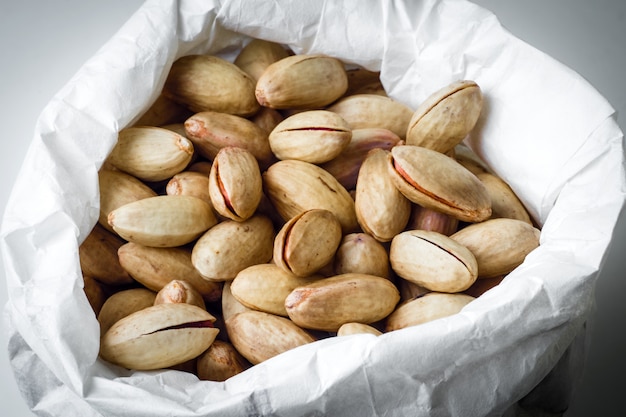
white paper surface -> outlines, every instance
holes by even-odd
[[[593,287],[625,197],[623,136],[613,118],[613,109],[583,78],[504,31],[493,14],[467,1],[321,1],[317,2],[263,1],[176,1],[148,0],[129,22],[75,75],[44,110],[35,129],[34,139],[5,212],[1,242],[10,293],[4,316],[10,331],[10,357],[20,386],[35,414],[50,416],[118,416],[331,415],[498,416],[526,394],[546,375],[581,329],[593,305]],[[457,79],[473,79],[482,87],[486,106],[476,131],[466,142],[517,192],[542,227],[541,246],[497,287],[470,304],[459,315],[384,335],[329,339],[299,348],[261,364],[223,383],[199,381],[192,375],[179,372],[124,372],[97,359],[100,329],[82,290],[77,248],[96,221],[98,213],[97,170],[116,141],[118,131],[138,117],[157,96],[173,60],[188,53],[216,53],[232,58],[250,35],[290,45],[296,53],[323,53],[381,72],[382,81],[392,97],[414,108],[432,92]]]

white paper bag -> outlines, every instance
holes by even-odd
[[[312,416],[499,416],[526,394],[551,370],[582,328],[593,306],[593,289],[625,197],[623,138],[610,105],[579,75],[509,34],[491,13],[465,0],[381,1],[149,0],[76,74],[43,111],[35,129],[34,138],[6,210],[1,243],[7,271],[9,300],[4,318],[10,330],[9,351],[17,382],[34,413],[47,416]],[[286,44],[297,53],[322,53],[378,71],[390,96],[414,108],[432,92],[457,79],[474,79],[484,92],[485,108],[476,130],[465,142],[514,188],[542,229],[541,246],[499,285],[471,303],[458,315],[379,336],[363,335],[327,339],[284,353],[222,383],[200,381],[191,374],[175,371],[141,372],[124,371],[98,359],[99,327],[83,292],[77,249],[97,220],[99,203],[97,171],[115,143],[118,130],[132,123],[156,98],[174,59],[192,53],[218,54],[231,60],[252,36]]]

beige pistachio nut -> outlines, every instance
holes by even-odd
[[[266,107],[261,107],[261,109],[253,116],[248,119],[253,122],[269,135],[274,128],[281,122],[284,120],[284,116],[277,110]]]
[[[428,230],[438,232],[448,236],[452,234],[458,230],[459,220],[445,213],[435,210],[423,207],[417,204],[413,204],[410,217],[406,227],[407,230]]]
[[[229,319],[235,315],[241,312],[247,311],[252,309],[247,307],[237,300],[233,295],[231,290],[231,286],[234,281],[226,281],[223,283],[222,300],[221,298],[222,310],[222,316],[226,327]]]
[[[378,84],[382,86],[380,79],[380,71],[370,71],[365,68],[361,67],[355,67],[353,68],[346,69],[346,72],[348,80],[348,88],[345,95],[351,95],[356,93],[363,88],[374,84]]]
[[[300,286],[305,285],[321,277],[317,276],[301,277],[295,275],[283,269],[272,263],[266,264],[261,264],[253,265],[239,272],[232,282],[230,282],[230,292],[235,299],[248,308],[286,317],[285,300],[291,291]]]
[[[391,131],[399,137],[404,140],[409,122],[413,114],[411,108],[391,98],[377,94],[355,94],[342,98],[327,108],[327,110],[337,113],[349,124],[352,129],[375,128],[383,128]]]
[[[220,215],[226,218],[237,221],[243,221],[251,217],[256,211],[262,197],[262,181],[260,169],[256,159],[250,152],[242,148],[228,146],[220,150],[214,159],[209,177],[208,190],[213,206]]]
[[[204,160],[201,160],[194,162],[188,166],[187,171],[189,172],[193,172],[200,173],[204,175],[208,178],[210,174],[210,170],[212,165],[210,161]]]
[[[474,254],[478,263],[478,276],[483,277],[492,277],[508,273],[521,264],[529,253],[540,245],[540,230],[522,220],[502,218],[497,218],[470,225],[449,236],[454,240],[466,247]]]
[[[355,209],[358,222],[362,229],[381,242],[388,242],[405,228],[411,213],[411,202],[399,191],[389,173],[387,158],[389,152],[382,149],[374,149],[369,152],[360,169],[357,180],[355,199]]]
[[[269,135],[269,141],[270,147],[278,159],[295,159],[317,164],[326,162],[338,156],[349,144],[352,134],[351,128],[338,114],[323,110],[309,110],[288,117],[276,126]]]
[[[393,311],[400,298],[398,289],[387,279],[367,274],[347,273],[319,280],[293,290],[287,297],[285,301],[285,306],[290,319],[299,326],[304,328],[336,332],[344,323],[355,322],[370,324],[385,318]]]
[[[180,103],[194,112],[213,111],[245,116],[252,115],[260,108],[254,94],[255,82],[253,78],[234,64],[220,57],[207,55],[188,55],[180,58],[173,63],[166,80],[162,94],[171,100]]]
[[[394,133],[387,129],[379,128],[365,128],[361,129],[353,129],[351,139],[346,148],[336,157],[331,160],[320,165],[324,169],[336,178],[342,186],[348,190],[353,190],[356,186],[358,173],[362,164],[367,154],[370,150],[380,148],[385,150],[389,150],[396,145],[403,143],[399,137]]]
[[[150,126],[139,126],[122,129],[119,133],[118,141],[106,160],[117,168],[144,181],[154,182],[168,179],[177,173],[183,171],[192,159],[194,152],[194,147],[192,142],[186,138],[168,129]]]
[[[270,201],[282,218],[286,221],[306,210],[315,209],[325,209],[333,213],[339,221],[344,233],[356,231],[358,227],[353,199],[347,190],[329,173],[318,166],[307,162],[295,160],[284,160],[272,164],[263,174],[264,190]]]
[[[124,205],[111,212],[108,217],[108,221],[112,228],[123,238],[128,241],[138,243],[146,246],[165,247],[176,247],[192,242],[208,229],[215,225],[217,221],[210,205],[202,200],[192,196],[181,196],[162,195],[144,199]]]
[[[213,324],[216,318],[202,308],[187,303],[166,303],[149,307],[128,315],[114,324],[104,335],[101,340],[100,354],[103,359],[117,365],[134,370],[152,370],[165,368],[180,364],[197,357],[211,346],[219,331]]]
[[[278,109],[314,109],[321,108],[333,102],[343,95],[347,89],[348,83],[346,72],[342,62],[335,58],[322,55],[313,55],[301,54],[287,57],[269,65],[257,81],[255,94],[258,102],[263,106]]]
[[[260,127],[252,121],[245,118],[224,113],[207,111],[194,114],[184,123],[188,138],[192,141],[198,153],[209,160],[213,160],[221,149],[228,146],[239,147],[247,150],[254,155],[262,169],[266,167],[275,160],[269,145],[268,134]]]
[[[115,323],[121,319],[135,312],[154,305],[154,300],[156,296],[156,292],[143,288],[132,288],[117,292],[108,297],[102,306],[97,317],[100,326],[101,336]]]
[[[98,223],[109,231],[114,232],[112,228],[108,223],[108,216],[110,212],[128,203],[155,196],[158,194],[147,185],[137,178],[131,175],[117,170],[103,169],[98,172],[99,181],[100,203],[100,211]]]
[[[400,233],[393,238],[390,249],[390,261],[392,269],[401,277],[433,291],[454,293],[462,291],[470,287],[478,277],[478,267],[476,259],[470,250],[450,237],[437,232],[422,230],[411,230]]]
[[[109,285],[122,285],[129,284],[134,282],[132,278],[119,262],[117,253],[118,249],[126,242],[115,234],[110,232],[97,223],[79,247],[79,256],[80,266],[83,274],[88,275],[92,278]]]
[[[396,310],[390,314],[386,321],[385,331],[388,332],[422,324],[459,313],[464,307],[474,300],[474,297],[460,293],[455,293],[451,294],[447,293],[431,292],[420,297],[406,301],[398,306]]]
[[[333,213],[324,209],[309,209],[293,217],[280,229],[274,241],[273,252],[273,259],[275,264],[282,269],[298,276],[311,276],[331,261],[342,239],[342,230],[341,225]]]
[[[490,170],[482,159],[464,143],[459,143],[454,149],[454,159],[455,159],[468,170],[476,175],[486,172],[490,172]]]
[[[221,297],[222,287],[221,283],[209,281],[203,278],[193,265],[191,261],[191,251],[181,247],[163,248],[151,247],[129,242],[119,248],[118,253],[119,262],[130,274],[135,280],[152,291],[157,292],[173,280],[183,280],[189,282],[202,296],[205,302],[212,303],[219,301]]]
[[[477,174],[477,176],[486,187],[490,196],[492,208],[492,213],[491,218],[508,218],[521,220],[531,225],[533,224],[531,219],[526,209],[518,197],[508,184],[501,178],[493,174],[486,172]]]
[[[431,94],[415,111],[409,123],[406,135],[406,144],[420,146],[435,150],[439,152],[445,153],[452,149],[464,139],[474,127],[481,113],[483,100],[481,89],[474,81],[464,80],[452,83]]]
[[[173,176],[166,185],[165,191],[167,195],[184,195],[199,198],[209,204],[212,204],[209,194],[209,178],[208,174],[188,170],[179,173]]]
[[[265,40],[259,39],[253,39],[244,47],[241,50],[235,59],[234,64],[249,75],[256,82],[268,66],[286,57],[290,56],[290,51],[280,44]]]
[[[280,354],[303,345],[314,342],[316,339],[308,332],[295,324],[287,318],[255,310],[249,310],[237,314],[228,319],[226,324],[231,342],[238,352],[252,364],[256,365]]]
[[[139,118],[134,124],[136,126],[161,126],[170,124],[183,122],[187,118],[193,113],[186,107],[172,100],[161,94],[157,97],[155,101]]]
[[[376,328],[372,326],[367,324],[351,322],[341,325],[337,332],[337,336],[346,336],[356,334],[372,334],[378,336],[382,334],[382,332]]]
[[[491,202],[486,188],[477,177],[453,159],[439,152],[422,147],[407,145],[393,147],[388,157],[388,167],[395,185],[409,200],[424,207],[443,212],[459,220],[469,222],[479,222],[485,220],[491,216]]]
[[[334,263],[334,273],[338,275],[346,273],[358,273],[379,276],[385,278],[390,278],[390,266],[388,253],[384,246],[370,235],[361,232],[347,234],[344,236],[335,254]]]
[[[88,275],[83,275],[83,290],[88,301],[92,309],[97,317],[97,316],[101,310],[103,305],[107,298],[105,291],[101,283],[97,280]]]
[[[248,369],[251,365],[234,347],[231,343],[220,340],[215,340],[209,348],[197,358],[196,366],[198,379],[202,380],[215,381],[221,382]]]
[[[203,309],[207,309],[202,295],[187,281],[183,280],[170,280],[156,295],[154,305],[168,303],[185,303],[194,305]]]
[[[215,281],[225,281],[234,279],[239,272],[251,265],[268,262],[272,259],[273,243],[275,234],[272,222],[265,216],[257,214],[242,222],[227,220],[223,221],[210,229],[201,236],[193,246],[191,259],[194,266],[205,279]]]

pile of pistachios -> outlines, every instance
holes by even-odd
[[[324,338],[363,333],[378,335],[452,315],[499,282],[539,245],[539,231],[514,191],[462,142],[475,128],[483,109],[483,93],[475,81],[459,80],[434,92],[415,110],[387,96],[378,74],[325,55],[297,55],[282,45],[255,39],[246,45],[233,62],[217,56],[187,55],[174,62],[158,99],[133,125],[120,130],[118,141],[99,172],[100,218],[79,249],[86,295],[99,320],[101,332],[100,358],[115,365],[134,370],[177,369],[195,373],[200,379],[221,381],[288,350]]]

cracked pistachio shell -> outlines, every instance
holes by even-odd
[[[388,242],[405,228],[411,213],[411,202],[395,187],[387,166],[387,157],[388,151],[381,149],[374,149],[369,152],[360,169],[357,180],[355,199],[355,209],[358,222],[362,229],[381,242]]]
[[[303,328],[336,332],[344,323],[355,322],[370,324],[385,318],[393,311],[400,298],[398,289],[388,279],[366,274],[349,273],[321,279],[307,285],[294,289],[285,300],[285,306],[290,319],[295,323]]]
[[[299,277],[271,263],[267,264],[260,264],[251,266],[239,272],[235,278],[230,284],[230,289],[232,296],[236,298],[239,302],[248,308],[286,317],[285,300],[291,291],[300,286],[305,285],[321,277],[319,276]]]
[[[420,297],[406,301],[398,306],[396,310],[387,318],[385,331],[387,332],[421,324],[432,321],[459,313],[465,306],[475,299],[474,297],[460,293],[449,294],[447,293],[431,292]]]
[[[295,114],[285,119],[275,127],[269,135],[269,141],[271,149],[278,159],[296,159],[316,164],[326,162],[338,156],[348,145],[353,132],[347,122],[338,114],[324,110],[311,110]]]
[[[255,215],[244,221],[224,220],[204,233],[193,246],[191,258],[193,265],[205,279],[213,281],[225,281],[234,279],[239,272],[249,266],[270,261],[272,257],[273,245],[275,234],[272,222],[264,215]]]
[[[539,246],[540,230],[522,220],[502,218],[498,218],[470,225],[449,236],[454,240],[468,248],[474,255],[478,263],[478,276],[486,278],[506,274],[521,264],[529,253]]]
[[[422,230],[411,230],[400,233],[392,240],[390,250],[390,259],[391,267],[400,277],[433,291],[453,293],[462,291],[470,287],[478,277],[478,266],[475,258],[470,250],[449,237],[437,232]]]
[[[532,222],[526,209],[517,196],[507,183],[499,177],[493,174],[486,172],[475,174],[488,190],[492,204],[492,213],[491,218],[508,218],[521,220],[531,225]]]
[[[260,169],[256,159],[250,152],[242,148],[232,147],[225,147],[220,150],[214,159],[209,177],[208,189],[211,200],[216,211],[225,218],[237,221],[242,221],[251,217],[255,212],[261,200],[262,194],[262,181]]]
[[[174,62],[170,70],[163,89],[162,95],[173,101],[181,104],[195,112],[208,111],[214,111],[245,116],[254,114],[259,108],[259,104],[254,96],[255,82],[253,78],[234,64],[222,58],[208,55],[188,55],[180,58]]]
[[[325,209],[333,213],[341,224],[343,233],[355,231],[358,227],[353,199],[349,193],[332,175],[318,166],[307,162],[295,160],[285,160],[274,163],[263,174],[264,189],[266,195],[281,217],[286,221],[306,210],[315,209]]]
[[[289,350],[316,341],[313,336],[287,318],[255,310],[250,310],[236,314],[226,321],[231,342],[238,352],[254,365],[258,364]]]
[[[204,201],[195,197],[187,196],[179,196],[161,195],[129,203],[116,209],[109,214],[108,221],[114,230],[125,240],[147,246],[162,247],[174,247],[183,245],[191,242],[197,238],[204,232],[216,224],[217,220],[210,205]]]
[[[322,55],[314,55],[300,54],[284,58],[268,66],[257,81],[255,94],[258,102],[263,106],[278,109],[314,109],[323,107],[335,101],[345,93],[348,87],[348,81],[346,71],[342,62],[335,58]]]
[[[459,220],[469,222],[479,222],[485,220],[491,216],[491,201],[487,189],[477,177],[453,159],[439,152],[421,147],[409,145],[401,145],[393,148],[388,156],[388,167],[395,186],[411,201],[424,207],[443,212]]]
[[[451,84],[437,91],[427,98],[415,111],[409,123],[406,135],[406,144],[425,147],[443,153],[448,152],[461,142],[474,127],[480,115],[482,108],[482,94],[480,88],[475,82],[468,80],[463,80]]]
[[[219,330],[212,325],[216,318],[201,308],[187,303],[167,303],[152,306],[138,311],[116,322],[104,335],[101,340],[100,353],[102,358],[112,363],[129,369],[140,370],[149,370],[160,369],[174,366],[195,358],[208,349],[215,339]]]
[[[322,209],[312,209],[303,212],[293,217],[281,228],[274,241],[273,260],[277,266],[298,276],[310,276],[332,261],[334,255],[342,239],[342,232],[341,225],[332,212]]]
[[[177,173],[183,171],[190,162],[194,153],[193,143],[188,139],[169,129],[149,126],[128,127],[119,132],[118,141],[106,160],[118,169],[145,181],[159,181],[168,179]]]
[[[365,233],[352,233],[344,236],[335,254],[334,263],[334,271],[336,275],[347,273],[359,273],[373,275],[388,278],[390,277],[390,266],[388,253],[384,246],[370,235]]]

